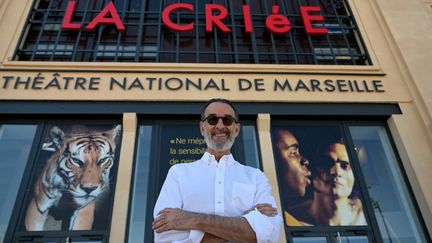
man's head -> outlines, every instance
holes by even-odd
[[[345,145],[339,141],[326,146],[319,152],[319,156],[316,161],[317,165],[314,174],[314,188],[319,191],[330,193],[337,198],[348,198],[352,192],[354,185],[354,176],[348,154]]]
[[[308,168],[309,161],[300,154],[298,141],[292,133],[286,130],[280,130],[276,132],[277,140],[276,145],[278,154],[282,163],[282,168],[284,181],[286,184],[287,193],[289,197],[303,197],[305,194],[306,188],[311,182],[309,178],[311,174]]]
[[[219,153],[228,154],[236,138],[240,131],[240,126],[237,113],[231,102],[225,99],[212,99],[204,106],[201,115],[200,130],[205,140],[210,153]]]

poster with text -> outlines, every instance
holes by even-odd
[[[198,122],[192,121],[194,122],[176,123],[168,123],[161,126],[160,144],[158,145],[160,148],[160,166],[158,170],[159,176],[158,175],[159,180],[157,190],[159,192],[165,179],[170,167],[176,164],[191,163],[200,159],[206,151],[206,145],[204,139],[201,135]]]
[[[346,147],[340,126],[334,125],[273,125],[271,133],[278,179],[283,207],[283,216],[287,226],[342,226],[367,225],[362,203],[351,160]]]
[[[95,230],[107,229],[110,221],[112,199],[118,160],[121,135],[121,125],[112,125],[53,124],[46,126],[38,154],[29,189],[29,193],[22,216],[22,229],[28,231],[56,231]]]

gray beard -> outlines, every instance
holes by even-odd
[[[207,129],[205,133],[204,132],[204,137],[207,147],[217,152],[221,152],[223,151],[230,150],[233,145],[235,141],[235,135],[234,137],[231,133],[228,139],[225,143],[217,143],[212,140],[211,139],[211,134]]]

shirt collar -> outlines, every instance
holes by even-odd
[[[235,161],[233,156],[230,154],[222,156],[219,162],[216,160],[214,155],[209,153],[210,152],[206,152],[202,155],[204,156],[200,159],[207,165],[211,165],[215,166],[219,165],[223,165],[227,166],[234,165],[236,161]]]

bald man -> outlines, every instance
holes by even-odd
[[[283,186],[282,190],[288,201],[304,197],[306,191],[306,187],[311,183],[310,177],[311,173],[308,168],[309,161],[300,154],[300,146],[295,136],[289,130],[278,130],[276,133],[276,139],[277,156],[282,169]],[[294,218],[294,217],[285,210],[284,215],[288,226],[302,226],[303,224]]]

